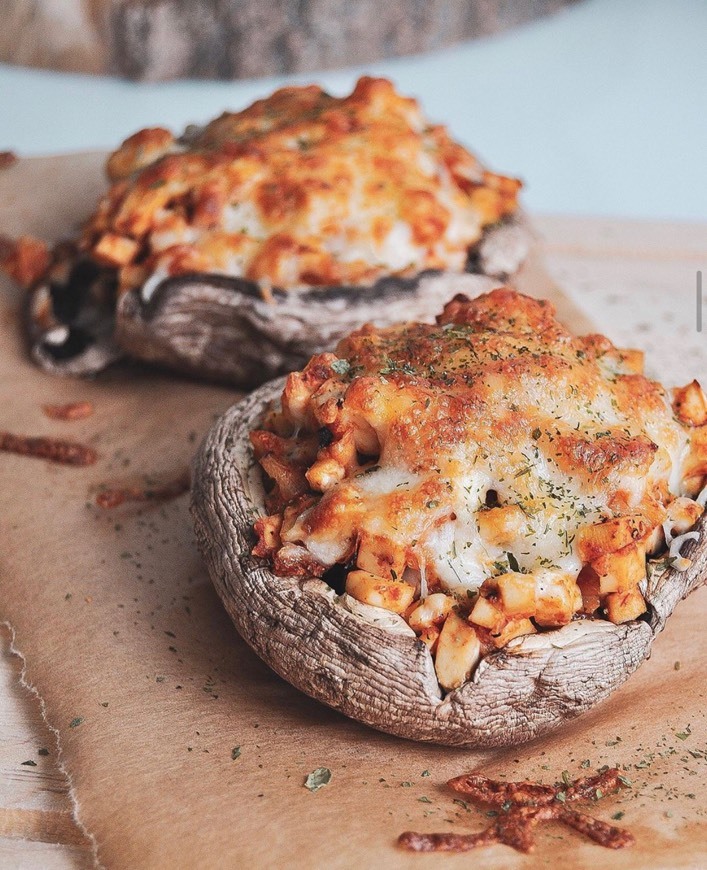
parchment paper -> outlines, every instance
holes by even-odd
[[[70,775],[79,820],[94,839],[98,861],[112,868],[349,867],[701,867],[707,862],[704,821],[705,757],[705,681],[707,594],[704,589],[678,608],[649,662],[606,704],[553,736],[512,750],[480,753],[415,744],[374,732],[311,701],[274,676],[237,637],[204,574],[193,541],[185,496],[162,505],[101,510],[93,504],[99,484],[174,478],[182,471],[211,420],[238,396],[231,391],[127,366],[92,381],[60,380],[39,372],[26,360],[18,326],[18,295],[5,283],[0,290],[0,427],[17,433],[69,438],[90,444],[101,454],[99,464],[87,469],[59,467],[38,460],[0,454],[0,619],[9,621],[26,664],[26,680],[41,694],[49,723],[58,730],[63,764]],[[606,821],[619,811],[638,842],[634,849],[612,854],[557,826],[539,832],[536,856],[527,859],[500,845],[468,856],[414,856],[396,850],[395,839],[404,829],[474,831],[489,823],[482,813],[454,803],[443,782],[472,769],[496,777],[558,780],[565,769],[573,778],[607,763],[625,765],[632,788],[591,808]],[[30,231],[49,238],[63,234],[89,210],[101,185],[100,154],[22,162],[0,174],[0,233]],[[47,420],[40,405],[81,400],[93,401],[96,414],[81,422]],[[303,787],[306,774],[322,765],[332,770],[331,784],[314,794]],[[520,288],[558,295],[540,269],[528,270]],[[577,329],[589,326],[577,315]]]

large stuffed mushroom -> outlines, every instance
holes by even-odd
[[[164,128],[145,129],[130,137],[107,161],[110,186],[76,240],[50,250],[28,237],[0,251],[6,269],[29,288],[28,319],[33,358],[55,373],[93,373],[124,354],[180,370],[249,387],[300,366],[365,321],[385,325],[403,319],[431,320],[451,294],[473,288],[468,272],[507,277],[515,273],[528,253],[531,238],[518,210],[519,181],[489,172],[441,126],[429,124],[415,101],[398,95],[388,80],[362,78],[349,96],[337,99],[315,86],[285,88],[237,113],[226,113],[202,128],[189,128],[180,139]]]
[[[707,559],[703,511],[707,468],[707,401],[697,382],[670,393],[642,374],[642,354],[616,348],[603,336],[574,337],[558,324],[549,305],[500,288],[475,300],[457,299],[447,305],[436,326],[411,323],[380,329],[366,326],[289,377],[264,386],[227,412],[212,428],[194,462],[192,511],[199,545],[221,599],[242,636],[274,670],[305,693],[369,725],[404,737],[453,745],[500,746],[534,738],[589,709],[619,687],[644,660],[677,603],[704,581]]]

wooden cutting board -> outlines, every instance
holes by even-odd
[[[183,468],[213,416],[232,402],[236,393],[141,369],[119,369],[93,381],[55,380],[30,366],[18,333],[18,296],[5,284],[0,294],[0,429],[78,439],[99,451],[100,463],[88,469],[61,468],[19,457],[0,455],[0,619],[10,622],[26,662],[26,679],[41,697],[48,722],[55,729],[85,835],[69,820],[66,784],[57,768],[57,742],[40,718],[38,703],[17,687],[18,661],[8,655],[4,636],[0,673],[0,866],[88,867],[94,843],[101,861],[111,867],[289,866],[294,867],[500,867],[700,867],[707,862],[702,793],[705,783],[705,680],[707,595],[704,590],[679,607],[652,658],[610,701],[557,734],[516,749],[483,753],[419,745],[376,733],[306,699],[267,670],[236,636],[205,576],[193,543],[185,497],[159,506],[100,511],[93,501],[99,484],[175,475]],[[621,343],[647,346],[649,363],[669,382],[707,374],[707,341],[695,331],[695,270],[705,263],[705,227],[561,219],[536,221],[543,234],[551,276],[535,263],[521,278],[522,288],[564,298],[564,316],[586,329],[577,302],[601,329]],[[453,802],[444,780],[472,769],[493,776],[555,781],[563,772],[578,775],[606,763],[625,765],[633,788],[596,806],[596,815],[607,820],[619,812],[638,840],[635,849],[612,854],[556,827],[540,833],[534,859],[497,845],[475,856],[410,856],[395,849],[395,838],[403,829],[477,831],[488,819]],[[0,233],[28,231],[53,238],[85,215],[101,186],[99,154],[23,162],[0,176]],[[41,403],[90,399],[97,409],[91,418],[70,424],[47,420],[40,411]],[[304,787],[305,775],[321,765],[332,769],[332,782],[314,795]]]

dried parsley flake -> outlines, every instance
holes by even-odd
[[[327,785],[328,785],[332,777],[332,773],[330,769],[325,767],[321,767],[316,769],[307,775],[304,785],[310,792],[315,792]]]

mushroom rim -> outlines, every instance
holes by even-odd
[[[242,637],[271,668],[307,694],[373,727],[412,739],[461,746],[493,747],[523,742],[550,731],[608,697],[642,663],[677,602],[703,583],[707,558],[704,515],[695,526],[701,537],[685,546],[685,555],[694,559],[692,566],[682,573],[671,568],[651,574],[644,586],[649,611],[637,620],[619,625],[595,618],[576,620],[569,625],[518,639],[483,658],[470,680],[443,696],[437,681],[430,652],[420,640],[371,621],[345,607],[345,596],[339,596],[322,580],[279,577],[251,554],[253,517],[264,511],[262,472],[251,452],[248,435],[266,409],[280,398],[284,377],[263,386],[229,409],[211,428],[194,460],[192,511],[198,543],[219,596]],[[322,659],[309,653],[312,643],[328,654]],[[316,638],[320,634],[338,631],[340,636]]]
[[[155,282],[146,298],[145,289],[160,272],[154,272],[139,286],[118,295],[110,312],[88,299],[68,320],[57,315],[51,283],[40,280],[26,295],[24,318],[31,356],[40,367],[55,374],[92,375],[127,357],[160,364],[173,370],[248,387],[260,385],[264,380],[237,373],[237,364],[230,367],[210,364],[196,342],[192,348],[179,333],[169,334],[178,322],[185,321],[187,306],[201,302],[220,308],[225,328],[242,308],[242,321],[257,335],[262,330],[281,363],[267,366],[266,379],[292,368],[292,352],[285,336],[278,336],[278,317],[292,320],[295,314],[310,334],[307,357],[321,350],[326,331],[321,326],[327,305],[337,312],[345,307],[347,312],[345,327],[348,331],[376,314],[389,300],[409,299],[413,317],[430,316],[438,307],[438,299],[426,306],[423,289],[428,280],[453,276],[469,276],[502,281],[514,274],[528,258],[535,235],[521,209],[484,229],[479,239],[469,249],[465,268],[461,271],[427,269],[408,277],[385,275],[368,285],[312,286],[294,290],[266,288],[262,282],[208,271],[166,276]],[[67,340],[81,332],[83,348],[75,353],[66,353],[49,335],[63,329]],[[297,362],[305,358],[298,347]],[[110,274],[112,267],[104,267],[103,274]],[[485,245],[491,253],[484,257]]]

